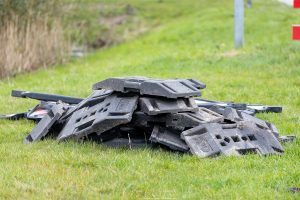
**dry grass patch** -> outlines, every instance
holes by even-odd
[[[64,37],[63,30],[60,20],[56,19],[49,23],[49,20],[45,18],[28,22],[25,26],[20,26],[18,22],[23,19],[15,17],[11,20],[7,21],[4,25],[0,27],[0,76],[2,77],[16,74],[24,71],[28,71],[36,69],[42,66],[50,66],[55,64],[64,62],[68,58],[69,50],[68,51],[69,46],[67,41]]]

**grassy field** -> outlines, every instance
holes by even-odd
[[[90,49],[94,49],[116,45],[125,41],[129,41],[134,38],[172,19],[194,12],[198,8],[193,6],[196,2],[192,1],[187,1],[183,2],[177,1],[171,1],[153,0],[148,2],[135,0],[65,0],[62,4],[64,8],[63,17],[63,23],[66,30],[66,34],[70,39],[73,45],[86,46]]]
[[[0,81],[0,113],[10,113],[26,110],[38,102],[31,100],[16,99],[9,96],[12,89],[20,89],[85,97],[90,93],[92,83],[113,76],[131,76],[136,75],[165,78],[188,77],[196,78],[206,83],[207,87],[203,93],[203,97],[211,99],[285,106],[282,114],[259,114],[258,116],[275,124],[282,134],[294,134],[300,137],[300,43],[291,40],[291,24],[300,23],[300,12],[273,1],[254,0],[252,9],[246,9],[246,43],[245,48],[237,51],[233,49],[233,16],[232,1],[214,0],[189,0],[188,4],[193,6],[189,11],[181,0],[165,1],[144,1],[143,9],[152,9],[153,12],[147,11],[147,15],[157,21],[162,16],[161,23],[153,30],[136,39],[111,48],[105,49],[80,60],[73,61],[67,65],[59,66],[49,70],[43,70]],[[51,140],[47,140],[24,146],[22,141],[35,125],[31,122],[24,120],[14,122],[1,120],[0,128],[0,199],[7,199],[132,199],[299,199],[300,195],[286,191],[292,187],[300,187],[300,140],[284,145],[286,151],[283,156],[260,157],[255,155],[240,157],[221,157],[214,159],[199,159],[193,156],[176,154],[164,150],[150,149],[127,150],[123,149],[112,149],[91,143],[79,144],[71,142],[61,143]],[[137,4],[142,8],[140,1],[129,1]],[[184,8],[182,12],[178,12],[180,7]]]

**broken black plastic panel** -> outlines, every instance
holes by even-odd
[[[223,102],[215,101],[199,98],[195,98],[196,104],[200,107],[210,108],[214,106],[217,106],[224,109],[225,108],[230,107],[228,108],[233,108],[247,113],[253,115],[257,113],[264,112],[282,113],[282,107],[280,106],[268,106],[260,104],[249,104],[243,103]]]
[[[171,99],[159,97],[141,97],[139,100],[140,110],[149,115],[154,115],[166,113],[175,113],[189,111],[198,111],[198,108],[193,98],[185,98]]]
[[[108,96],[114,92],[111,90],[95,90],[97,91],[93,91],[91,95],[90,95],[75,106],[68,110],[60,120],[61,121],[63,121],[70,117],[74,112],[84,107],[90,107],[101,102]]]
[[[204,123],[223,122],[224,118],[223,116],[208,109],[199,107],[199,110],[196,112],[187,112],[173,113],[154,115],[147,115],[146,113],[139,111],[134,112],[133,117],[131,123],[133,126],[140,127],[148,127],[154,124],[161,124],[167,127],[189,128],[197,126]]]
[[[286,135],[284,136],[279,136],[279,138],[278,138],[280,142],[286,143],[289,142],[293,142],[296,138],[296,136],[294,135]]]
[[[37,125],[26,138],[25,137],[24,143],[30,143],[41,139],[47,135],[52,127],[58,120],[63,114],[65,111],[65,109],[64,104],[60,103],[57,103],[57,104],[53,106],[51,110],[41,119]]]
[[[4,115],[0,115],[0,119],[16,120],[17,120],[21,119],[26,118],[27,112],[24,112],[22,113],[8,114]]]
[[[210,100],[199,98],[195,98],[196,104],[201,107],[204,107],[209,108],[213,106],[218,106],[223,108],[228,107],[234,108],[240,110],[246,110],[247,108],[247,104],[243,103],[238,103],[226,102],[222,102]]]
[[[44,101],[50,101],[54,102],[61,101],[65,103],[72,104],[77,104],[83,100],[82,98],[73,97],[58,95],[42,93],[38,93],[34,92],[26,91],[12,90],[11,96],[15,97],[26,98],[34,99]]]
[[[250,121],[254,123],[258,126],[265,129],[270,131],[271,132],[277,137],[279,136],[279,132],[275,125],[268,122],[255,117],[245,113],[232,108],[225,108],[223,112],[223,114],[224,118],[233,122],[246,121]]]
[[[58,141],[64,140],[70,138],[80,138],[92,133],[100,134],[105,131],[109,130],[121,124],[129,123],[131,120],[133,112],[137,106],[138,96],[134,94],[114,93],[104,98],[97,104],[91,106],[87,106],[80,109],[74,112],[57,138]]]
[[[203,89],[206,87],[205,84],[193,79],[170,79],[166,80],[154,79],[143,77],[126,77],[124,78],[120,77],[115,78],[110,78],[94,84],[93,87],[94,90],[103,89],[110,89],[115,91],[126,92],[136,92],[142,95],[148,95],[165,97],[170,98],[188,97],[195,96],[201,96],[199,89]]]
[[[42,102],[33,108],[34,109],[29,110],[26,114],[26,118],[30,120],[37,121],[37,122],[41,120],[50,110],[51,112],[52,107],[56,105],[58,103],[54,102],[52,102],[40,101]],[[72,107],[72,106],[65,104],[64,103],[64,108],[67,110]]]
[[[254,112],[256,113],[265,112],[280,113],[282,112],[282,107],[280,106],[269,106],[258,104],[247,104],[247,109],[252,110],[256,111]]]
[[[209,123],[219,122],[219,123],[223,122],[224,118],[223,116],[219,114],[208,109],[199,107],[199,110],[196,112],[183,112],[175,114],[168,114],[168,116],[166,118],[166,125],[169,126],[175,126],[190,127],[194,127],[200,125],[200,124]]]
[[[255,123],[251,122],[240,122],[235,124],[230,124],[224,125],[216,123],[203,124],[194,128],[184,131],[181,136],[189,146],[192,153],[197,156],[202,158],[207,157],[216,156],[221,154],[228,155],[242,155],[248,153],[252,153],[264,155],[277,154],[281,154],[284,152],[283,148],[275,136],[264,129],[259,128]]]
[[[52,107],[58,103],[54,102],[51,102],[41,101],[38,105],[31,109],[27,112],[12,114],[4,115],[0,115],[0,119],[4,119],[15,120],[25,119],[32,120],[37,122],[41,120],[44,116],[46,116],[49,111],[51,111]],[[71,107],[73,106],[71,106],[66,104],[63,106],[67,109]]]
[[[152,133],[149,140],[155,143],[159,143],[166,146],[171,149],[183,152],[187,152],[189,151],[189,147],[186,144],[180,137],[180,135],[181,131],[175,130],[177,129],[163,127],[159,126],[154,126]]]

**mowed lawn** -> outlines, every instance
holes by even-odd
[[[184,1],[177,0],[169,1],[128,1],[148,14],[144,16],[157,21],[161,15],[164,19],[153,30],[136,39],[111,48],[105,49],[69,64],[14,77],[0,82],[0,113],[12,113],[25,110],[35,105],[38,101],[12,98],[9,93],[13,89],[20,89],[85,97],[90,93],[92,84],[109,77],[120,76],[144,76],[164,78],[196,78],[207,84],[207,88],[203,91],[203,97],[216,100],[282,105],[285,110],[280,114],[258,114],[260,118],[274,123],[283,135],[292,134],[299,136],[296,141],[283,145],[286,151],[284,155],[263,157],[252,155],[241,157],[226,157],[199,159],[190,155],[183,155],[158,149],[114,149],[91,143],[80,144],[72,142],[59,143],[49,139],[29,145],[22,144],[23,138],[34,128],[34,123],[26,120],[14,121],[0,120],[0,199],[161,199],[300,199],[300,193],[292,193],[287,190],[293,187],[300,187],[300,42],[291,40],[291,24],[300,23],[300,11],[270,0],[254,0],[252,9],[245,9],[245,48],[233,51],[233,1],[215,0],[193,0],[186,1],[190,8],[183,5]]]

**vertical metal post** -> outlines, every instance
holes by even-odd
[[[252,4],[252,0],[247,0],[247,8],[251,8]]]
[[[234,28],[234,34],[235,44],[235,48],[239,48],[243,47],[244,41],[244,0],[234,0],[234,21],[235,21]]]

